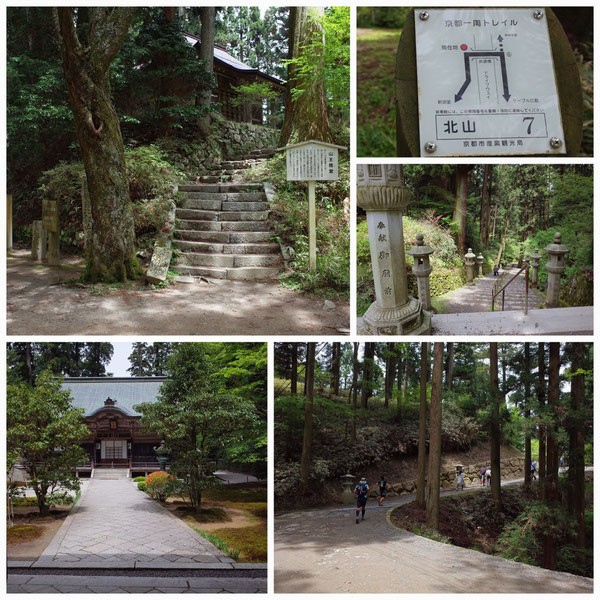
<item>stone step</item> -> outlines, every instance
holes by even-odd
[[[199,252],[184,252],[178,260],[178,265],[189,265],[219,267],[268,267],[281,264],[282,260],[281,255],[277,254],[206,254]]]
[[[230,211],[206,210],[182,208],[176,209],[176,217],[181,220],[216,221],[264,221],[268,219],[268,211],[246,211],[236,210]]]
[[[214,231],[247,232],[265,232],[270,230],[270,223],[266,221],[209,221],[193,219],[188,219],[179,217],[178,230]]]
[[[266,242],[260,243],[241,243],[225,244],[219,243],[184,240],[174,240],[173,242],[176,247],[183,251],[188,251],[204,253],[231,254],[252,254],[256,255],[265,254],[276,254],[280,252],[279,244]]]
[[[178,185],[178,190],[181,192],[211,192],[215,193],[222,192],[244,192],[263,191],[264,187],[262,183],[187,183]]]
[[[270,231],[246,232],[224,231],[208,231],[186,230],[176,230],[176,239],[182,240],[203,242],[230,243],[252,243],[267,242],[275,235]]]
[[[182,208],[196,210],[225,211],[229,212],[234,211],[242,211],[246,212],[259,211],[268,211],[270,207],[268,202],[243,202],[229,201],[227,198],[239,196],[236,194],[205,194],[213,199],[203,198],[187,197],[183,199]]]
[[[256,279],[267,279],[275,277],[279,274],[281,269],[277,267],[250,267],[228,268],[188,265],[178,265],[177,270],[183,274],[199,277],[226,279],[255,280]]]
[[[209,191],[185,191],[181,193],[184,200],[217,200],[223,202],[232,202],[239,203],[243,202],[258,203],[264,203],[266,200],[266,196],[263,191],[231,191],[218,189]],[[214,186],[220,188],[226,186]]]

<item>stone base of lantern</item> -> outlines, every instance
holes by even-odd
[[[402,307],[390,309],[381,308],[375,301],[359,320],[357,334],[362,335],[428,335],[431,331],[431,313],[422,309],[422,303],[415,298],[410,298],[408,303]]]

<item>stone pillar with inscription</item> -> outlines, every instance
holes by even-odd
[[[431,327],[431,314],[423,308],[421,301],[408,295],[402,216],[411,198],[410,190],[403,185],[399,165],[357,165],[358,177],[357,197],[358,205],[367,212],[368,231],[376,299],[363,316],[359,323],[359,333],[365,335],[411,335],[429,334]]]
[[[475,260],[475,254],[473,253],[470,247],[464,257],[466,269],[467,281],[468,285],[474,285],[473,278],[473,268],[475,263],[474,258]]]
[[[408,252],[414,259],[414,264],[412,270],[417,279],[418,295],[424,309],[430,312],[431,308],[431,300],[429,276],[432,271],[429,256],[433,253],[433,249],[429,246],[424,244],[424,239],[423,234],[419,233],[416,236],[416,245],[411,248]]]
[[[46,233],[42,226],[42,220],[34,220],[32,226],[32,242],[31,259],[34,261],[41,261],[45,256],[45,249]]]
[[[548,277],[545,308],[557,308],[559,303],[560,281],[560,277],[566,268],[564,257],[569,251],[567,247],[561,243],[562,239],[561,233],[557,232],[554,237],[554,243],[548,245],[545,249],[549,256],[546,266]]]
[[[530,284],[532,288],[538,288],[538,275],[541,257],[543,256],[536,250],[531,253],[530,258],[530,262],[532,269],[531,275]]]
[[[484,258],[483,256],[480,252],[476,259],[478,267],[478,277],[483,277],[483,266]]]

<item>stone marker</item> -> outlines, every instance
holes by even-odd
[[[549,256],[546,266],[548,277],[545,308],[557,308],[559,303],[560,281],[560,276],[564,271],[566,267],[564,257],[569,250],[566,246],[561,243],[562,237],[559,231],[554,235],[554,243],[548,245],[545,249]]]
[[[412,271],[417,279],[418,292],[419,298],[425,310],[431,310],[431,301],[429,275],[432,271],[429,256],[434,252],[432,248],[424,244],[423,234],[419,233],[416,236],[416,245],[411,248],[408,252],[414,259],[414,264]]]
[[[147,270],[146,275],[146,282],[154,284],[164,282],[166,279],[172,255],[172,250],[170,248],[155,245],[150,265]]]
[[[32,226],[32,242],[31,257],[33,261],[41,261],[43,256],[45,256],[45,245],[46,233],[43,229],[41,220],[34,220]]]
[[[478,277],[483,277],[483,266],[484,258],[482,254],[480,253],[476,258],[477,263],[478,267]]]
[[[474,285],[473,278],[473,270],[474,264],[475,254],[473,253],[470,247],[465,255],[465,262],[467,279],[468,285]]]
[[[42,200],[42,224],[43,228],[47,233],[47,257],[45,251],[45,247],[42,256],[42,261],[45,261],[46,257],[49,265],[57,266],[60,265],[60,236],[59,213],[58,203],[56,201]]]
[[[345,474],[342,478],[344,486],[342,497],[344,503],[349,504],[354,502],[355,498],[353,491],[353,486],[354,476],[350,474]]]
[[[538,287],[538,272],[540,264],[540,260],[543,256],[536,250],[530,254],[530,263],[532,270],[530,282],[531,287],[536,288]]]
[[[368,231],[376,299],[363,316],[359,333],[370,335],[385,335],[428,334],[430,330],[431,314],[424,310],[420,301],[408,295],[402,216],[411,198],[411,191],[402,184],[400,165],[386,164],[388,165],[358,165],[358,185],[357,189],[358,205],[367,212]]]

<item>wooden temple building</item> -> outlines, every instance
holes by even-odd
[[[228,53],[226,49],[222,46],[215,44],[214,51],[214,72],[217,84],[217,88],[213,91],[213,102],[220,103],[222,115],[228,120],[239,122],[247,122],[260,125],[264,123],[263,107],[260,103],[235,105],[232,101],[238,93],[231,87],[250,84],[257,82],[267,84],[280,94],[281,100],[270,101],[282,104],[286,87],[283,81],[260,71],[245,64]],[[198,50],[200,43],[200,38],[185,32],[186,40]]]
[[[150,473],[160,469],[154,448],[160,444],[162,438],[157,434],[146,432],[141,428],[140,422],[141,414],[133,408],[140,403],[156,401],[162,384],[168,379],[164,377],[82,377],[73,378],[65,377],[63,383],[63,388],[71,393],[73,406],[84,410],[84,421],[90,431],[90,435],[84,440],[82,445],[90,460],[76,469],[81,476],[91,475],[97,468],[115,468],[128,469],[130,476]]]

